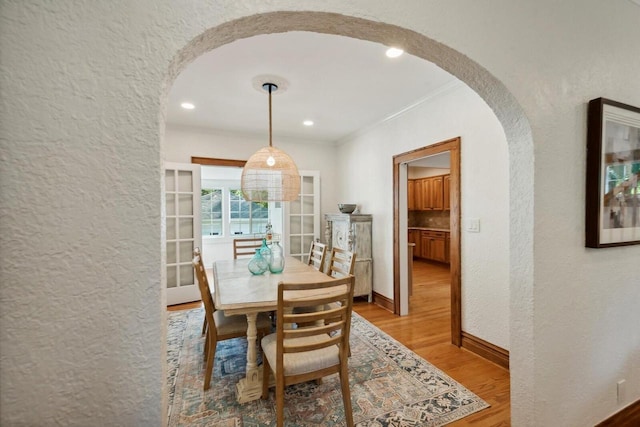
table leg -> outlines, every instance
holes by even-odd
[[[237,395],[237,399],[239,403],[245,403],[250,401],[260,399],[262,392],[262,371],[257,364],[257,327],[256,325],[257,313],[250,313],[246,315],[248,327],[247,330],[247,354],[246,377],[240,380],[236,387]]]

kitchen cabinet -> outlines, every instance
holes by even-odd
[[[354,273],[355,279],[354,296],[359,296],[366,295],[370,303],[372,300],[372,276],[373,272],[372,261],[372,216],[363,214],[325,214],[326,223],[325,236],[329,258],[332,248],[335,247],[355,253],[355,262]]]
[[[408,242],[411,243],[415,244],[415,246],[413,250],[413,258],[417,258],[421,257],[421,231],[419,230],[409,230],[408,233]]]
[[[442,231],[422,230],[420,236],[420,256],[423,258],[440,262],[448,262],[447,251],[447,236],[449,233]]]
[[[443,210],[443,176],[438,176],[436,177],[428,178],[428,190],[429,200],[427,208],[435,210]]]
[[[449,209],[450,198],[449,195],[449,175],[443,175],[439,176],[408,180],[408,210],[438,210]]]
[[[445,261],[448,265],[450,262],[450,233],[448,232],[444,234],[446,234],[445,241]]]
[[[414,210],[416,209],[415,202],[415,180],[408,180],[407,183],[407,192],[408,206],[408,210]]]
[[[421,190],[420,199],[420,203],[419,210],[431,210],[431,201],[432,197],[431,193],[432,189],[431,184],[431,180],[428,178],[424,178],[419,180],[421,185],[420,186]]]
[[[443,178],[443,209],[446,210],[450,210],[450,175],[445,175]]]
[[[416,179],[414,182],[414,206],[415,210],[423,210],[424,190],[424,180],[420,179]]]

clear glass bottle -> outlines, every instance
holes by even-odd
[[[273,236],[272,226],[271,223],[268,223],[266,227],[266,239],[267,243],[271,243]]]
[[[262,245],[259,249],[260,252],[262,256],[265,260],[269,261],[271,254],[271,250],[267,244],[266,238],[262,238]]]
[[[269,269],[269,264],[267,260],[261,255],[260,249],[256,249],[256,253],[248,263],[248,268],[251,273],[255,275],[260,275]]]
[[[269,264],[269,268],[270,272],[275,274],[280,273],[284,270],[285,263],[285,259],[283,249],[280,245],[278,241],[275,241],[271,247],[271,254]]]

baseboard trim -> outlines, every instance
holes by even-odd
[[[372,302],[389,311],[393,313],[394,311],[394,301],[382,295],[377,293],[374,291],[372,294]]]
[[[600,423],[595,426],[597,427],[634,427],[640,425],[640,400],[637,400],[611,416]]]
[[[508,370],[509,368],[509,351],[488,342],[463,331],[462,332],[462,336],[461,345],[462,347],[487,359]]]

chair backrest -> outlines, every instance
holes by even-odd
[[[326,245],[317,241],[312,241],[309,254],[308,264],[316,269],[316,270],[323,271],[327,249]]]
[[[345,277],[353,274],[355,265],[356,255],[355,253],[342,249],[334,247],[331,252],[330,262],[326,274],[335,278]]]
[[[347,277],[314,283],[288,283],[280,282],[278,286],[278,298],[276,327],[277,341],[277,372],[283,372],[283,354],[311,351],[337,345],[344,361],[348,356],[348,348],[355,278],[351,275]],[[303,344],[290,342],[285,346],[285,340],[305,337],[314,337]],[[297,324],[298,328],[292,328],[291,324]],[[308,309],[315,307],[315,311]]]
[[[247,238],[237,238],[233,240],[234,259],[250,257],[254,255],[256,250],[261,247],[263,238],[259,237],[251,237]]]
[[[201,296],[202,301],[205,307],[205,314],[208,325],[212,326],[212,332],[216,333],[215,329],[213,315],[215,308],[208,281],[205,268],[203,263],[199,248],[195,248],[193,252],[193,258],[192,262],[196,276]]]

